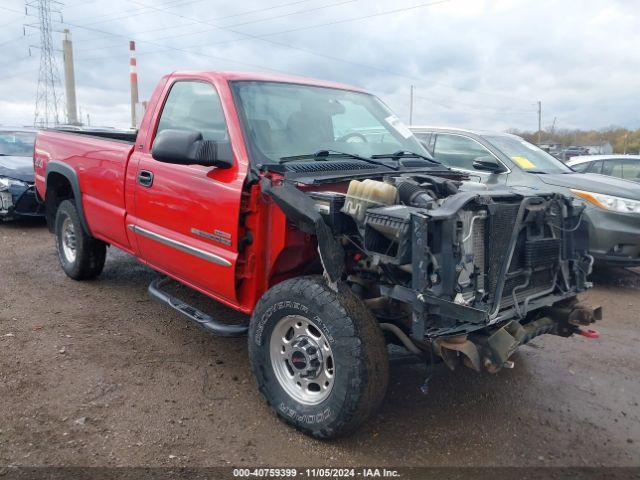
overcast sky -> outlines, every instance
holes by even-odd
[[[73,34],[78,104],[94,125],[126,127],[129,121],[128,39],[137,40],[140,97],[147,100],[160,76],[176,69],[277,71],[343,82],[363,87],[380,96],[408,124],[410,84],[415,86],[414,124],[446,125],[503,130],[508,128],[537,129],[537,100],[542,100],[543,127],[550,126],[555,116],[557,128],[597,128],[615,125],[640,129],[640,5],[638,0],[566,1],[526,0],[392,0],[245,0],[233,2],[226,0],[67,0],[61,8],[65,24],[59,23],[60,15],[53,14],[55,29],[69,28]],[[0,124],[32,124],[39,66],[39,50],[28,47],[39,44],[39,32],[28,27],[23,37],[23,26],[38,19],[24,15],[24,0],[0,0]],[[54,46],[61,48],[62,34],[53,33]],[[60,71],[62,77],[61,52],[56,52]]]

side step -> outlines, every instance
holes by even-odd
[[[246,335],[248,330],[248,326],[244,325],[226,324],[216,321],[213,317],[182,301],[166,292],[161,289],[164,284],[172,279],[166,278],[158,278],[149,284],[148,291],[151,296],[167,304],[174,309],[181,313],[204,329],[218,336],[229,337],[236,337]]]

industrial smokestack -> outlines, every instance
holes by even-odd
[[[137,67],[137,62],[135,56],[135,41],[129,41],[130,57],[130,72],[131,94],[131,126],[133,129],[137,129],[136,112],[136,106],[138,102],[138,90]]]
[[[77,110],[75,84],[75,80],[73,56],[73,50],[70,31],[66,29],[64,30],[63,49],[64,70],[65,78],[66,108],[67,118],[67,123],[71,125],[79,125]]]

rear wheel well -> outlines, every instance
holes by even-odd
[[[73,189],[70,181],[62,174],[56,172],[52,172],[47,176],[45,198],[45,210],[47,225],[50,231],[53,233],[55,225],[55,220],[57,211],[62,201],[69,199],[74,199]]]

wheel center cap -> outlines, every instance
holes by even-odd
[[[300,351],[295,351],[291,356],[291,362],[294,367],[299,370],[300,370],[304,369],[307,365],[307,360],[305,354]]]
[[[322,352],[316,342],[311,337],[301,336],[294,341],[292,346],[293,350],[289,358],[291,365],[300,372],[301,377],[312,379],[317,377],[321,371],[323,362]]]

